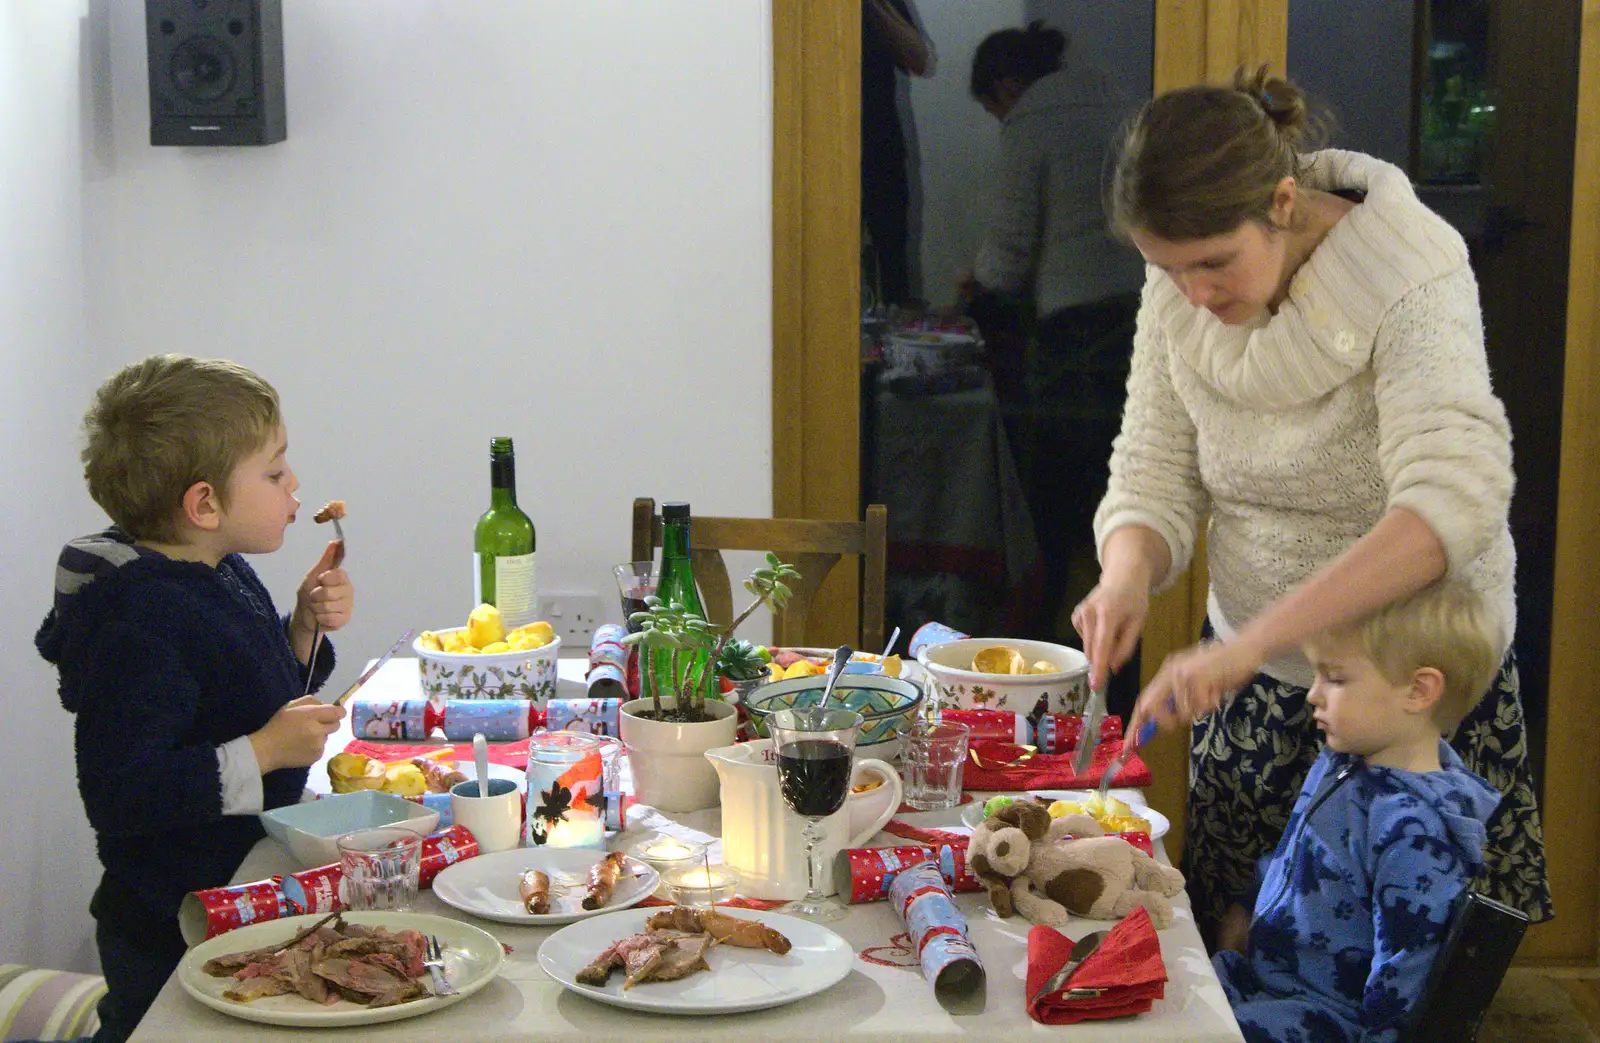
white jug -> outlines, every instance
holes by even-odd
[[[809,821],[791,810],[782,798],[772,740],[765,739],[708,750],[705,754],[721,778],[722,861],[741,875],[740,894],[752,898],[789,899],[803,897],[808,887],[803,831]],[[821,858],[819,886],[823,894],[832,894],[843,881],[834,881],[834,855],[845,848],[862,846],[886,824],[900,806],[903,788],[898,773],[884,761],[867,758],[853,762],[851,787],[867,772],[881,775],[885,784],[862,793],[851,793],[842,809],[822,821],[823,838],[817,846]]]

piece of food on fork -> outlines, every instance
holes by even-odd
[[[550,878],[545,872],[538,870],[528,870],[522,874],[519,884],[519,893],[527,912],[534,915],[546,915],[550,908]]]
[[[336,522],[346,517],[347,511],[345,502],[341,500],[334,500],[328,502],[314,514],[313,521],[319,524],[331,521]]]

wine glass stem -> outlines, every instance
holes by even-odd
[[[808,819],[804,834],[806,845],[805,853],[808,877],[808,888],[806,899],[807,904],[814,904],[822,902],[825,896],[820,892],[818,881],[819,873],[816,851],[817,844],[820,839],[820,828],[822,819],[813,817]]]

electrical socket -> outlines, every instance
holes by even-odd
[[[563,652],[581,655],[588,654],[594,630],[604,622],[602,601],[597,594],[590,592],[550,592],[538,596],[537,618],[549,623],[563,643]]]

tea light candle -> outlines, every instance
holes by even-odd
[[[674,868],[691,864],[699,865],[706,849],[705,844],[690,840],[680,840],[670,836],[660,835],[642,842],[634,848],[633,855],[662,873]]]
[[[547,845],[552,848],[587,848],[598,849],[604,847],[604,823],[597,818],[564,818],[552,824],[547,837]]]
[[[677,904],[695,906],[710,906],[734,897],[739,880],[736,872],[720,864],[687,866],[670,871],[665,877],[669,892]]]

